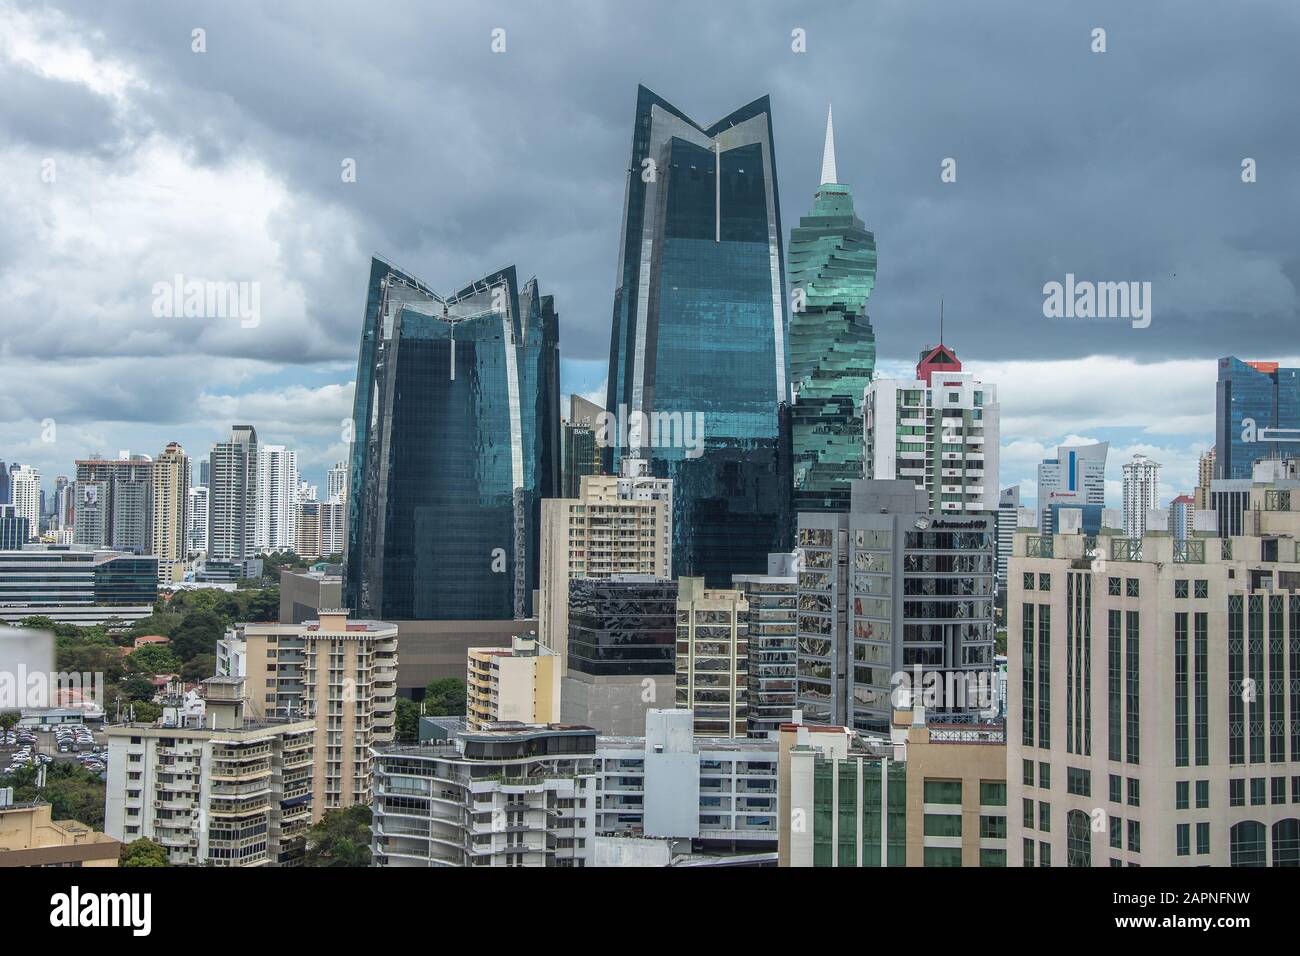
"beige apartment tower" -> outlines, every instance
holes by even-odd
[[[541,644],[559,655],[562,673],[567,673],[569,581],[575,578],[608,578],[615,575],[638,574],[665,578],[670,576],[672,560],[671,544],[672,480],[650,477],[646,461],[625,458],[621,477],[586,475],[581,477],[579,498],[542,500],[539,598],[539,637]]]
[[[188,548],[186,538],[186,513],[189,497],[189,461],[181,445],[174,442],[168,444],[164,450],[153,462],[151,549],[158,558],[158,574],[161,584],[172,584],[183,580]]]
[[[749,605],[742,591],[729,589],[706,589],[703,578],[680,578],[678,584],[676,643],[675,707],[694,711],[694,735],[716,737],[746,737],[748,730],[748,629]]]
[[[468,649],[466,726],[470,730],[479,730],[489,724],[506,721],[533,724],[556,723],[560,721],[560,657],[534,640],[514,637],[510,648],[482,647]]]

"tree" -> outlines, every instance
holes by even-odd
[[[217,641],[223,636],[228,620],[224,620],[212,609],[197,609],[187,614],[173,633],[171,646],[174,653],[183,663],[203,654],[214,653]]]
[[[160,845],[146,838],[141,838],[124,845],[119,858],[119,867],[167,867],[171,865],[166,849]]]
[[[127,655],[128,666],[137,673],[151,675],[179,673],[181,662],[168,646],[159,644],[144,645]]]
[[[330,810],[308,831],[304,865],[314,867],[365,867],[371,864],[370,844],[372,815],[369,806],[355,805],[344,809]]]
[[[36,788],[37,766],[20,768],[7,777],[0,775],[0,786],[13,786],[16,802],[30,802],[38,798],[51,804],[53,820],[71,819],[95,828],[103,828],[106,784],[99,777],[72,761],[61,761],[46,766],[46,780],[44,789]]]
[[[134,701],[130,705],[134,713],[134,718],[136,722],[147,723],[152,723],[158,720],[162,713],[162,707],[150,701]]]
[[[414,742],[418,741],[419,725],[419,706],[408,698],[398,697],[396,701],[395,720],[395,737],[400,742]]]
[[[9,731],[18,723],[21,718],[20,712],[16,710],[11,710],[0,712],[0,731]]]
[[[466,711],[466,686],[464,682],[454,677],[434,679],[426,686],[424,701],[425,706],[424,711],[428,716],[463,716]]]
[[[185,663],[181,668],[180,675],[184,682],[198,682],[210,677],[214,676],[216,668],[216,659],[214,654],[202,654]]]
[[[150,701],[156,692],[151,679],[143,674],[133,674],[126,677],[118,686],[121,695],[131,701]]]

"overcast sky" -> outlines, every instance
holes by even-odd
[[[340,423],[349,413],[370,254],[377,253],[448,291],[509,263],[557,297],[566,391],[603,395],[621,210],[638,82],[707,123],[763,94],[771,95],[784,233],[797,224],[817,185],[827,102],[834,103],[839,175],[879,244],[879,275],[869,306],[883,368],[900,372],[938,335],[938,301],[945,299],[946,339],[972,370],[1001,389],[1003,480],[1033,498],[1034,465],[1066,438],[1111,439],[1110,503],[1119,504],[1119,465],[1138,451],[1164,463],[1162,499],[1192,488],[1198,451],[1213,443],[1214,359],[1227,354],[1300,364],[1300,132],[1294,99],[1300,84],[1300,5],[1293,0],[1220,4],[1166,2],[784,2],[398,3],[70,0],[45,4],[0,0],[0,459],[36,464],[48,486],[89,453],[157,452],[177,439],[197,458],[236,421],[255,424],[263,440],[297,447],[305,475],[316,482],[343,452]],[[1071,273],[1081,280],[1151,282],[1151,322],[1044,318],[1043,285]],[[154,316],[154,285],[184,278],[259,283],[260,322]],[[955,159],[956,182],[941,182],[941,163]],[[1242,182],[1244,159],[1254,159],[1257,182]],[[1095,28],[1105,30],[1105,52],[1093,52]],[[492,51],[495,28],[504,30],[505,52]],[[355,160],[356,182],[343,178],[344,161]]]

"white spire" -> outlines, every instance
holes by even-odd
[[[822,165],[821,185],[838,183],[835,156],[832,114],[831,108],[828,104],[828,113]]]

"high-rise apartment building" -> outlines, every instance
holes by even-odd
[[[466,725],[469,730],[478,730],[493,723],[508,722],[551,724],[560,721],[561,672],[558,654],[530,639],[514,637],[510,647],[481,647],[468,649]]]
[[[1294,866],[1300,864],[1300,708],[1300,562],[1294,544],[1300,533],[1300,491],[1265,481],[1249,491],[1259,529],[1221,538],[1150,535],[1140,540],[1106,534],[1097,539],[1096,558],[1089,558],[1080,535],[1019,535],[1011,565],[1008,613],[1008,702],[1009,866]]]
[[[318,558],[321,553],[321,503],[316,501],[301,501],[296,504],[295,534],[294,553],[301,558],[312,559]]]
[[[630,574],[668,578],[672,563],[671,519],[673,490],[671,480],[650,477],[646,461],[628,458],[622,461],[620,477],[589,475],[581,479],[578,498],[542,501],[540,582],[539,587],[539,640],[560,655],[562,669],[567,668],[569,582],[577,577],[598,579]]]
[[[1142,455],[1135,455],[1132,461],[1122,466],[1123,478],[1124,529],[1129,538],[1142,538],[1146,532],[1148,513],[1159,506],[1159,471],[1162,466]]]
[[[1219,359],[1216,399],[1215,477],[1223,479],[1250,479],[1254,461],[1271,458],[1282,459],[1300,454],[1300,368],[1282,368],[1277,362],[1259,361],[1242,361],[1234,356]]]
[[[10,473],[12,502],[16,517],[27,519],[29,540],[38,539],[41,521],[40,500],[41,492],[39,471],[29,465],[21,465]]]
[[[1012,486],[1001,490],[999,497],[999,505],[996,513],[997,541],[997,578],[999,591],[1004,593],[1007,583],[1007,564],[1013,547],[1014,535],[1019,524],[1020,506],[1020,486]]]
[[[791,233],[788,269],[794,297],[789,329],[790,370],[794,394],[791,415],[793,459],[794,507],[798,511],[835,511],[847,509],[852,481],[863,477],[863,396],[875,367],[875,338],[865,307],[875,282],[877,261],[875,239],[855,213],[851,190],[838,179],[832,117],[828,110],[821,179],[811,211]]]
[[[1105,473],[1108,441],[1078,446],[1058,446],[1056,457],[1040,463],[1037,470],[1037,488],[1038,528],[1047,533],[1051,532],[1052,504],[1062,504],[1072,508],[1087,505],[1105,506]]]
[[[1194,519],[1196,511],[1193,497],[1189,495],[1180,495],[1171,500],[1169,508],[1169,515],[1168,530],[1175,538],[1184,539],[1192,537],[1194,528]]]
[[[850,511],[837,514],[799,514],[798,704],[807,722],[847,726],[860,732],[886,733],[890,722],[898,673],[906,674],[914,694],[936,681],[942,694],[925,699],[931,714],[961,720],[991,707],[993,653],[996,522],[992,514],[931,514],[927,494],[909,479],[864,480],[854,485]]]
[[[681,578],[678,582],[676,644],[675,704],[677,708],[691,710],[694,715],[694,733],[698,736],[725,737],[745,737],[748,731],[749,648],[748,639],[749,604],[741,591],[730,589],[707,589],[702,578]]]
[[[797,606],[798,584],[795,553],[769,555],[767,575],[741,574],[733,576],[733,587],[743,595],[749,606],[748,623],[748,722],[750,735],[760,736],[777,731],[781,724],[790,721],[796,705],[797,636]]]
[[[189,502],[187,513],[187,545],[189,552],[194,554],[208,552],[209,489],[205,486],[198,486],[188,489]]]
[[[878,378],[868,385],[865,398],[866,477],[881,480],[907,479],[926,492],[930,510],[935,513],[996,512],[998,505],[999,416],[996,386],[977,381],[972,374],[963,372],[954,352],[943,344],[923,350],[914,381]]]
[[[1194,506],[1197,511],[1210,510],[1210,486],[1216,475],[1216,450],[1212,447],[1201,455],[1198,461],[1198,478],[1197,485],[1193,492]]]
[[[182,446],[174,442],[168,444],[164,450],[154,461],[152,486],[151,551],[158,558],[159,580],[166,585],[184,580],[185,563],[189,546],[186,536],[187,509],[189,505],[189,461]]]
[[[602,464],[601,448],[597,441],[599,416],[604,411],[599,406],[576,395],[571,395],[569,415],[562,422],[562,475],[560,497],[575,498],[580,494],[581,477],[601,474]]]
[[[210,482],[208,490],[208,558],[223,561],[246,561],[255,557],[258,506],[259,445],[255,428],[250,425],[234,425],[228,440],[213,445],[210,454]]]
[[[606,410],[617,426],[608,428],[608,473],[616,473],[623,457],[648,459],[654,475],[674,480],[673,575],[704,577],[709,586],[725,587],[732,573],[762,572],[768,553],[788,550],[790,488],[787,323],[783,244],[769,101],[764,96],[705,128],[647,89],[639,87],[628,172],[612,328]]]
[[[513,266],[491,274],[451,295],[439,295],[416,279],[375,258],[372,265],[358,367],[348,499],[349,519],[344,601],[361,613],[386,619],[505,620],[527,618],[538,576],[538,531],[542,498],[554,497],[560,480],[558,319],[551,296],[542,296],[534,278],[520,289]]]
[[[0,462],[0,504],[12,504],[12,487],[9,468],[2,459]]]
[[[53,514],[51,529],[58,531],[70,531],[74,528],[75,516],[75,482],[66,476],[57,476],[55,482],[55,488]]]
[[[108,727],[109,760],[104,832],[125,844],[144,837],[164,847],[172,865],[237,867],[293,864],[301,860],[305,834],[310,826],[312,805],[313,723],[307,720],[259,720],[245,716],[243,678],[213,677],[204,682],[207,720],[203,727],[162,727],[138,722]]]
[[[295,531],[300,482],[297,466],[296,452],[281,445],[262,444],[258,450],[257,469],[257,516],[255,546],[259,552],[292,550],[297,542]]]
[[[347,496],[347,462],[339,462],[327,471],[327,498],[345,500]]]

